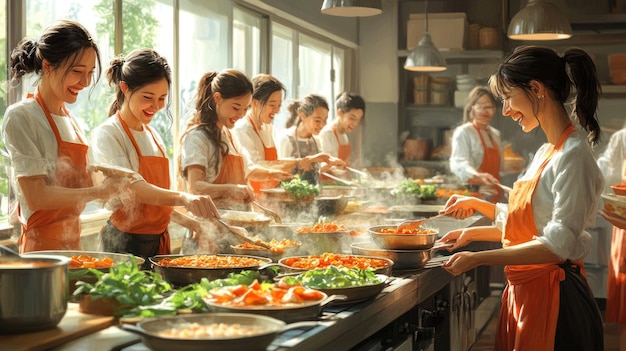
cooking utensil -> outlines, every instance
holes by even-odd
[[[0,314],[0,334],[12,334],[32,332],[55,328],[66,313],[68,304],[68,264],[70,260],[68,257],[41,254],[37,255],[21,256],[2,246],[2,258],[10,257],[0,261]]]
[[[350,167],[346,167],[346,169],[361,176],[362,177],[368,177],[369,175],[368,173],[360,170],[355,169]]]
[[[161,275],[169,283],[176,286],[185,286],[194,283],[199,283],[202,277],[212,280],[226,278],[229,273],[239,273],[244,270],[258,270],[268,264],[272,263],[271,259],[265,257],[223,254],[217,254],[216,256],[238,257],[255,258],[259,263],[246,266],[214,268],[178,266],[170,266],[164,265],[159,262],[165,258],[176,258],[190,255],[172,254],[174,255],[159,255],[148,258],[153,266],[153,270]]]
[[[295,246],[288,246],[284,247],[284,251],[280,252],[269,250],[249,248],[243,248],[232,245],[230,246],[232,253],[240,255],[253,256],[266,257],[272,259],[273,262],[277,262],[283,257],[290,256],[294,256],[298,251],[301,245]]]
[[[329,296],[322,292],[323,298],[319,300],[307,301],[300,303],[281,306],[266,306],[262,305],[246,306],[230,306],[210,301],[206,301],[207,305],[217,312],[243,313],[247,313],[266,316],[278,319],[288,323],[293,322],[307,320],[314,320],[318,318],[323,308],[327,305],[337,301],[345,301],[346,295],[335,295]]]
[[[354,182],[343,179],[330,174],[326,172],[321,172],[321,174],[331,179],[339,182],[349,186],[358,186],[358,184],[354,183]]]
[[[94,171],[98,171],[102,173],[107,177],[132,177],[137,173],[130,169],[123,167],[113,165],[97,164],[91,166]]]
[[[419,250],[395,250],[383,249],[379,247],[374,243],[370,242],[364,243],[355,243],[351,244],[352,254],[386,258],[393,262],[392,270],[415,269],[422,268],[427,263],[431,256],[431,249]]]
[[[7,247],[3,245],[0,245],[0,262],[14,261],[18,261],[22,260],[22,258],[19,254]]]
[[[400,250],[422,250],[429,249],[433,247],[437,238],[438,230],[433,229],[431,233],[423,234],[392,234],[380,233],[384,229],[397,229],[393,226],[375,226],[368,229],[368,232],[373,241],[380,247],[385,249]]]
[[[267,215],[273,219],[275,223],[280,224],[282,224],[282,220],[280,216],[275,212],[257,202],[257,201],[252,199],[251,204],[255,206],[265,213]]]
[[[433,220],[439,218],[443,217],[447,215],[447,213],[441,213],[434,216],[428,218],[415,220],[408,220],[401,223],[397,226],[397,232],[401,232],[404,230],[413,230],[421,226],[425,223]]]
[[[508,193],[509,192],[513,190],[513,189],[509,187],[504,185],[497,181],[495,181],[491,183],[499,187],[503,190]]]
[[[216,350],[265,350],[278,334],[288,330],[306,327],[313,327],[324,324],[323,322],[311,321],[288,324],[278,319],[260,315],[243,313],[209,313],[205,314],[184,315],[161,317],[142,321],[134,325],[124,324],[119,327],[127,331],[141,335],[143,341],[150,349],[158,351],[193,351]],[[235,336],[190,338],[162,336],[162,332],[179,327],[186,323],[196,323],[202,325],[222,324],[227,325],[236,325],[259,328],[259,332],[248,336]]]
[[[231,226],[239,227],[243,227],[247,230],[256,231],[260,228],[267,227],[273,220],[265,214],[261,212],[244,211],[230,210],[220,210],[219,212],[222,220],[223,220]]]
[[[247,235],[247,231],[243,228],[232,227],[222,219],[215,217],[216,220],[223,226],[232,234],[240,240],[246,242],[269,249],[271,247],[265,243],[260,240],[255,240],[251,238]]]

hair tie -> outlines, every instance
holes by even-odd
[[[27,58],[30,59],[35,53],[38,46],[38,41],[33,41],[33,44],[29,51],[27,53]]]

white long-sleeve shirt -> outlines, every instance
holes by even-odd
[[[484,158],[484,149],[478,131],[472,124],[468,122],[456,128],[453,133],[451,145],[451,154],[449,162],[451,172],[457,176],[463,183],[473,177],[482,163]],[[488,130],[480,130],[485,144],[489,147],[494,147],[493,142],[498,147],[502,164],[502,149],[500,131],[488,125]]]
[[[595,223],[597,207],[604,185],[604,178],[597,164],[589,145],[577,133],[573,133],[566,141],[563,149],[555,154],[543,171],[532,199],[534,220],[537,227],[536,238],[554,253],[562,259],[582,259],[589,253],[591,242],[591,235],[584,229],[593,227]],[[518,181],[528,180],[534,176],[542,162],[550,144],[546,144],[540,147],[528,168]],[[497,203],[496,208],[496,224],[500,229],[504,228],[505,223],[508,212],[507,204]]]
[[[606,186],[615,185],[621,183],[622,179],[622,165],[626,156],[626,129],[621,129],[613,134],[609,140],[606,150],[601,154],[597,161],[598,164],[606,180]]]

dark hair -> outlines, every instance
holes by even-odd
[[[101,67],[100,52],[96,43],[85,27],[73,20],[61,20],[51,25],[44,29],[37,40],[24,39],[12,50],[9,62],[12,80],[20,80],[25,74],[33,72],[37,74],[41,74],[43,69],[43,60],[48,61],[54,69],[62,66],[67,63],[67,69],[63,76],[64,77],[86,49],[91,48],[95,50],[97,62],[97,69],[96,82],[100,79],[101,71]]]
[[[299,113],[303,113],[305,116],[309,116],[313,114],[315,110],[319,107],[325,108],[329,110],[328,104],[326,100],[323,96],[316,94],[310,94],[299,100],[294,100],[289,104],[288,109],[290,113],[290,117],[286,123],[286,128],[299,125],[300,121],[299,117]]]
[[[485,86],[477,86],[472,89],[468,95],[467,101],[463,111],[463,124],[472,120],[470,112],[479,99],[486,95],[488,96],[493,103],[495,107],[496,103],[496,100],[494,96],[489,87]]]
[[[213,94],[219,92],[224,99],[234,98],[253,93],[253,86],[251,81],[243,72],[233,69],[228,69],[220,72],[209,72],[204,74],[199,82],[195,99],[196,103],[194,115],[187,125],[186,129],[181,138],[181,143],[188,134],[195,129],[200,128],[206,133],[209,139],[216,147],[216,154],[220,149],[222,155],[228,154],[228,146],[226,142],[221,139],[221,132],[217,126],[217,122],[218,118],[216,110],[216,105]],[[179,169],[186,178],[186,172],[182,171],[179,164]]]
[[[533,46],[522,46],[515,49],[511,55],[499,66],[495,74],[490,77],[489,83],[493,93],[503,97],[505,91],[514,87],[522,89],[531,100],[535,111],[539,108],[533,96],[530,83],[534,80],[542,83],[548,91],[549,95],[562,104],[567,103],[573,86],[576,90],[576,96],[571,103],[573,104],[572,115],[588,133],[588,139],[592,145],[596,145],[600,137],[600,127],[596,117],[596,112],[601,88],[596,69],[592,59],[586,52],[578,48],[567,49],[562,57],[553,49],[547,47]]]
[[[344,113],[348,112],[353,109],[359,109],[363,111],[363,119],[365,116],[365,102],[361,96],[353,92],[343,92],[337,96],[336,103],[336,109],[340,110]]]
[[[277,79],[271,75],[267,74],[259,74],[251,79],[253,86],[253,93],[252,98],[261,102],[262,106],[266,104],[270,96],[277,91],[282,91],[286,94],[286,89],[284,85]]]
[[[168,96],[171,92],[171,86],[172,80],[171,69],[165,58],[161,56],[154,50],[146,48],[133,50],[125,57],[119,56],[110,61],[110,65],[105,74],[110,85],[115,85],[116,97],[109,110],[109,116],[113,115],[122,107],[125,98],[124,94],[119,85],[121,81],[126,83],[132,96],[139,89],[149,84],[153,83],[162,79],[166,79],[168,86]],[[172,99],[168,99],[167,104],[166,111],[168,118],[172,119],[171,113],[169,107]]]

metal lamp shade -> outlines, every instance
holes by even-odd
[[[555,5],[547,1],[537,0],[529,0],[527,6],[520,11],[512,18],[508,28],[507,34],[509,38],[517,40],[557,40],[570,38],[572,35],[572,29],[567,18],[559,11]]]
[[[443,71],[447,69],[445,59],[434,45],[428,32],[425,32],[424,35],[419,42],[417,47],[411,51],[407,57],[404,65],[404,69],[412,71],[435,72]]]
[[[382,7],[381,0],[324,0],[321,10],[322,13],[329,15],[347,17],[363,17],[377,15],[382,13]]]

